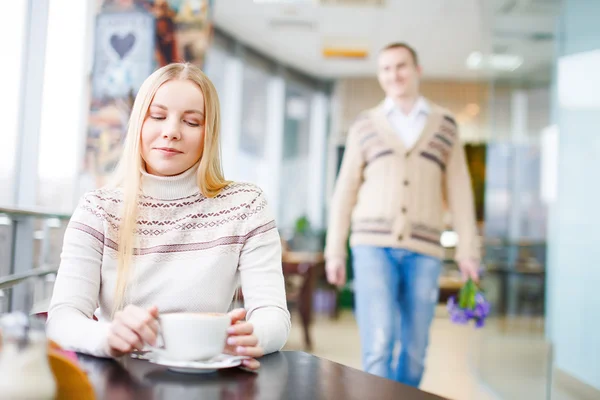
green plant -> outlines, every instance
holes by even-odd
[[[296,220],[295,227],[295,232],[302,235],[306,234],[310,232],[310,222],[306,216],[301,216]]]

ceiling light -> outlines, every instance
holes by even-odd
[[[474,70],[480,70],[485,69],[499,71],[514,71],[523,64],[523,58],[520,56],[512,54],[493,54],[485,55],[480,52],[476,51],[470,54],[467,58],[466,63],[467,68]]]
[[[491,69],[502,71],[513,71],[520,67],[523,62],[523,58],[519,56],[515,55],[507,54],[492,54],[488,59],[488,63]]]
[[[367,49],[363,48],[353,47],[355,48],[333,47],[323,47],[322,52],[323,57],[328,58],[339,58],[362,59],[367,58],[369,53]]]
[[[468,57],[466,63],[468,68],[473,70],[480,69],[482,68],[483,58],[483,54],[480,52],[472,52]]]
[[[311,30],[315,29],[315,24],[313,21],[297,19],[287,18],[276,18],[278,19],[273,19],[268,22],[269,27],[275,29],[288,29]]]
[[[322,41],[321,52],[323,57],[328,58],[364,59],[369,56],[370,42],[367,38],[363,37],[341,36],[329,36],[323,37]]]
[[[304,3],[311,3],[315,1],[313,0],[253,0],[254,3],[261,4],[269,3],[276,4],[285,4]]]

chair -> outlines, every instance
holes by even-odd
[[[293,309],[295,305],[299,312],[303,330],[304,344],[306,350],[312,350],[312,339],[310,333],[310,325],[312,321],[313,307],[313,298],[315,283],[318,278],[324,271],[324,257],[322,253],[290,251],[286,243],[282,239],[282,268],[286,289],[286,299],[288,304],[288,308]],[[236,290],[232,304],[243,304],[243,293],[241,287]]]
[[[313,317],[313,299],[316,281],[324,272],[325,260],[322,252],[305,252],[291,251],[283,241],[282,244],[282,266],[284,277],[286,284],[286,294],[289,305],[297,305],[302,324],[305,349],[312,350],[312,341],[310,333],[310,327]]]
[[[56,400],[61,400],[74,399],[91,400],[95,398],[94,389],[85,371],[80,368],[75,358],[75,361],[70,352],[66,352],[59,347],[55,342],[49,341],[48,355],[50,366],[57,384]]]

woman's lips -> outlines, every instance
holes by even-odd
[[[176,149],[163,147],[164,148],[156,148],[158,151],[165,155],[173,155],[182,154],[182,152]]]

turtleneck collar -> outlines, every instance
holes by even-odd
[[[199,189],[197,179],[198,162],[193,166],[179,175],[165,177],[152,175],[146,172],[144,167],[141,171],[141,190],[143,194],[160,200],[173,200],[187,197],[199,193]]]

